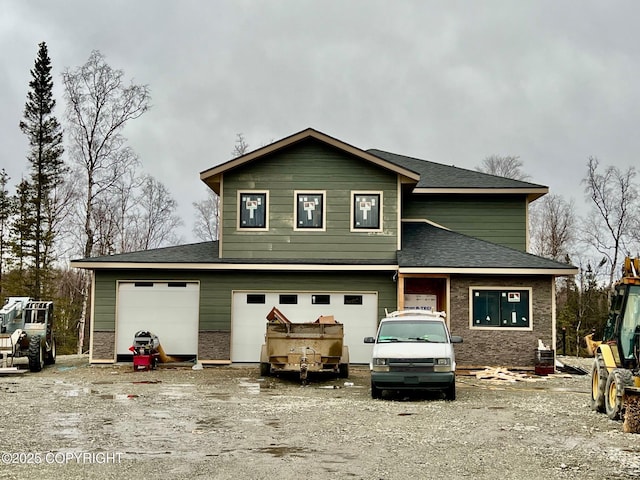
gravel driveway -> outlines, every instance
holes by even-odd
[[[0,423],[2,437],[0,479],[132,479],[136,478],[215,479],[427,479],[431,478],[514,479],[623,479],[640,477],[640,435],[622,433],[622,424],[589,410],[590,376],[552,376],[534,383],[479,380],[472,376],[458,376],[458,399],[452,403],[435,396],[417,397],[391,396],[382,400],[370,399],[368,368],[352,366],[350,379],[312,378],[310,385],[302,386],[293,378],[260,378],[258,367],[161,368],[150,372],[134,372],[130,365],[89,366],[85,356],[60,356],[56,364],[39,373],[0,377],[0,394],[4,411]],[[588,359],[565,359],[568,363],[589,367]]]

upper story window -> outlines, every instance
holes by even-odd
[[[308,230],[325,231],[325,198],[326,192],[322,191],[311,192],[295,191],[295,220],[294,230]]]
[[[352,191],[351,216],[351,231],[382,231],[382,192],[370,192]]]
[[[238,229],[243,230],[268,230],[268,191],[246,191],[238,191]]]

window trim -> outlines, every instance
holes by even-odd
[[[294,219],[293,230],[303,232],[326,232],[326,209],[327,199],[326,190],[294,190]],[[298,212],[299,196],[301,195],[318,195],[322,197],[322,227],[298,227]]]
[[[517,286],[509,286],[501,285],[499,286],[469,286],[468,292],[469,302],[469,330],[498,331],[519,331],[521,332],[534,330],[533,299],[533,287]],[[529,321],[527,327],[499,326],[479,326],[474,324],[473,299],[474,298],[473,293],[480,290],[487,291],[509,292],[510,291],[528,291],[528,299]]]
[[[369,190],[352,190],[350,193],[350,232],[383,232],[383,191]],[[377,195],[379,200],[378,211],[378,228],[369,228],[355,227],[356,220],[355,216],[356,212],[355,204],[356,204],[356,195],[369,195],[373,196]]]
[[[236,209],[237,207],[237,219],[236,230],[240,232],[261,232],[269,230],[269,190],[240,189],[237,192]],[[246,194],[261,194],[265,195],[265,227],[243,227],[241,224],[241,197]]]

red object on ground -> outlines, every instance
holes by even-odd
[[[133,355],[133,363],[134,371],[142,370],[147,371],[155,368],[156,362],[157,364],[158,354],[150,354],[146,355],[142,354],[143,355]]]

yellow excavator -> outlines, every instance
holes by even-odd
[[[591,334],[585,338],[589,350],[595,356],[592,371],[591,406],[593,410],[605,413],[613,420],[621,419],[624,415],[623,406],[623,395],[628,387],[640,388],[640,258],[626,257],[623,265],[622,278],[615,284],[610,308],[602,339],[601,341],[593,341]]]

